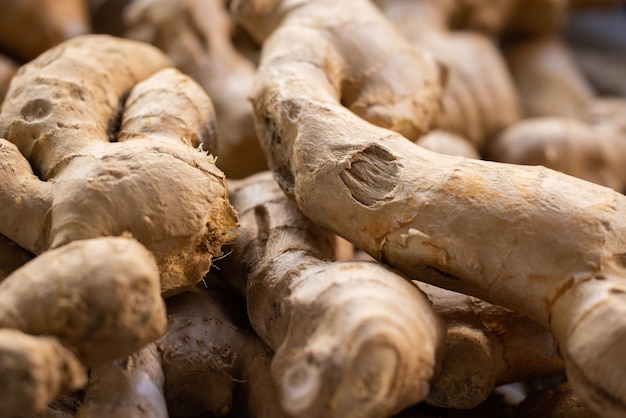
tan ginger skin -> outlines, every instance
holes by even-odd
[[[596,414],[585,405],[572,389],[568,381],[553,387],[548,387],[529,394],[516,408],[516,417],[521,418],[601,418],[602,416]]]
[[[235,48],[232,37],[234,26],[227,9],[225,0],[135,0],[125,10],[124,16],[129,28],[126,36],[151,43],[167,53],[176,67],[196,80],[208,92],[215,108],[219,141],[216,165],[225,172],[228,178],[240,178],[267,169],[266,157],[260,147],[254,127],[251,104],[248,99],[252,86],[255,68],[254,64]]]
[[[18,364],[21,360],[0,362],[2,381],[13,386],[11,390],[2,390],[0,402],[3,407],[0,416],[15,416],[32,410],[33,414],[44,408],[62,390],[75,389],[84,385],[86,378],[83,368],[106,362],[131,353],[160,336],[165,328],[165,308],[160,292],[158,270],[153,256],[134,240],[116,237],[105,237],[89,240],[82,240],[45,252],[10,275],[0,285],[0,328],[7,333],[12,329],[24,333],[24,337],[7,338],[2,344],[4,353],[15,352],[24,357],[24,364]],[[34,375],[33,379],[24,379],[24,373]],[[29,349],[19,346],[22,342],[29,345]],[[23,341],[31,335],[30,342]],[[3,354],[1,359],[10,358]]]
[[[436,367],[437,351],[443,344],[444,326],[423,294],[404,279],[380,264],[364,261],[332,262],[334,236],[322,230],[307,220],[285,196],[269,172],[264,172],[230,184],[231,200],[241,216],[240,236],[232,243],[232,253],[222,261],[218,273],[233,284],[246,299],[248,316],[254,329],[275,352],[271,368],[280,393],[282,406],[292,417],[380,417],[389,415],[424,399]]]
[[[200,142],[216,138],[211,101],[197,84],[169,66],[168,59],[153,46],[103,35],[88,35],[76,38],[48,51],[20,69],[0,110],[0,138],[0,153],[5,164],[1,166],[0,206],[6,209],[0,222],[0,232],[26,249],[37,254],[78,239],[115,235],[131,235],[147,247],[156,257],[161,274],[162,289],[166,295],[196,284],[208,271],[213,256],[220,254],[220,246],[231,239],[236,225],[236,214],[228,202],[224,173],[215,167],[213,158],[196,149]]]
[[[91,368],[89,375],[89,382],[83,399],[75,417],[82,418],[120,417],[131,418],[169,418],[168,411],[163,392],[164,378],[160,356],[153,342],[126,357]]]
[[[563,362],[554,335],[544,327],[522,315],[500,306],[493,305],[476,298],[419,282],[415,282],[433,304],[435,310],[446,322],[448,327],[445,348],[442,354],[442,367],[431,383],[431,388],[426,401],[431,405],[445,408],[466,409],[474,408],[487,399],[495,387],[509,383],[559,374],[563,372]]]
[[[0,49],[22,62],[29,61],[50,48],[73,37],[86,34],[91,31],[86,0],[0,0]]]
[[[270,364],[273,353],[249,327],[242,301],[221,289],[200,287],[168,299],[168,325],[165,335],[157,341],[157,348],[162,360],[165,383],[165,393],[170,417],[224,416],[232,412],[236,416],[243,414],[252,418],[277,418],[286,417],[279,404],[276,386],[270,373]],[[233,411],[237,407],[246,409]]]
[[[429,83],[412,83],[395,75],[403,70],[401,41],[393,41],[392,29],[367,2],[352,0],[339,3],[326,0],[302,2],[277,0],[264,5],[254,1],[234,2],[234,10],[245,27],[265,39],[252,100],[261,141],[280,186],[314,223],[342,236],[375,258],[412,278],[464,293],[522,313],[554,332],[563,355],[567,375],[575,391],[596,412],[609,418],[626,414],[625,307],[626,197],[612,190],[541,167],[521,166],[435,154],[415,145],[396,132],[371,124],[348,110],[353,96],[378,91],[358,114],[376,123],[395,121],[398,113],[416,115],[412,129],[405,118],[401,132],[420,132],[433,119],[438,94],[435,63],[423,58],[422,70],[410,67],[422,82],[430,74]],[[413,87],[421,100],[400,102],[426,106],[421,112],[398,112],[398,97],[408,98]],[[399,128],[395,123],[384,123],[385,128]],[[370,74],[364,81],[358,74]],[[360,80],[357,87],[349,81]]]

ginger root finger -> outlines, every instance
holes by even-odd
[[[615,372],[626,368],[626,360],[616,354],[626,346],[623,295],[626,290],[624,254],[626,250],[626,197],[612,190],[541,167],[530,167],[453,157],[429,152],[390,130],[369,124],[342,105],[340,86],[352,74],[342,52],[342,37],[328,31],[324,24],[304,25],[296,8],[285,12],[279,25],[265,41],[253,96],[255,121],[271,167],[283,190],[294,199],[301,211],[316,224],[344,237],[375,258],[413,278],[474,296],[524,314],[554,331],[564,357],[566,371],[576,392],[598,413],[613,417],[626,413],[626,374]],[[367,50],[374,58],[378,51],[354,36],[350,43]],[[331,13],[334,7],[323,2],[308,2],[306,7],[317,7]],[[310,40],[308,50],[292,40],[296,38]]]
[[[17,329],[28,334],[39,335],[53,335],[74,352],[85,365],[89,366],[109,361],[130,354],[162,334],[165,327],[165,308],[160,292],[158,270],[153,256],[142,246],[132,239],[111,237],[76,241],[60,248],[43,253],[16,271],[0,283],[0,327]]]
[[[163,393],[164,379],[160,356],[153,342],[124,358],[117,359],[112,362],[99,365],[91,368],[89,377],[89,381],[84,398],[75,418],[125,417],[130,418],[168,418],[168,412]]]
[[[371,262],[332,262],[334,236],[318,228],[305,218],[284,195],[268,171],[231,183],[231,200],[241,215],[240,235],[232,244],[232,253],[222,261],[219,272],[223,280],[230,280],[246,299],[248,313],[252,326],[275,352],[272,362],[272,373],[278,385],[283,408],[293,416],[310,417],[368,417],[385,416],[424,399],[436,366],[436,352],[443,342],[443,325],[431,308],[430,302],[404,279],[381,265]]]
[[[563,362],[554,335],[544,327],[522,315],[505,308],[490,304],[473,297],[453,292],[421,282],[414,283],[427,295],[437,313],[445,320],[448,326],[445,348],[442,354],[442,367],[432,382],[431,389],[426,400],[429,404],[440,407],[459,409],[471,409],[483,402],[492,392],[495,387],[504,384],[557,374],[563,372]]]
[[[279,406],[275,385],[271,377],[269,367],[272,353],[251,330],[240,310],[241,301],[222,290],[197,288],[168,299],[168,327],[164,336],[156,342],[161,356],[165,378],[165,395],[171,417],[193,417],[203,414],[222,417],[237,407],[244,407],[246,411],[237,411],[253,418],[277,418],[286,416]]]
[[[82,387],[86,382],[87,378],[85,369],[78,359],[55,338],[50,336],[32,336],[13,329],[0,329],[0,403],[2,407],[0,411],[0,417],[9,418],[20,416],[31,416],[44,410],[53,399],[61,392]]]

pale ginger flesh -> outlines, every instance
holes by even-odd
[[[594,411],[611,417],[622,416],[626,411],[626,362],[622,355],[626,342],[624,258],[626,251],[626,197],[615,191],[541,167],[526,167],[433,154],[411,143],[399,134],[366,122],[342,105],[360,92],[350,83],[372,60],[388,68],[398,61],[384,59],[391,53],[387,43],[383,51],[356,29],[366,14],[353,12],[369,5],[357,0],[339,3],[318,0],[289,9],[289,1],[279,1],[277,7],[263,15],[245,15],[255,2],[239,2],[238,15],[244,26],[259,28],[259,36],[266,34],[253,97],[257,127],[271,167],[284,191],[293,199],[304,214],[320,226],[339,234],[374,257],[413,278],[456,290],[524,314],[554,331],[564,358],[566,371],[574,389]],[[379,114],[373,121],[393,120],[394,106],[373,102],[368,105]],[[345,45],[360,52],[359,59],[346,59]],[[359,87],[373,89],[379,79],[373,77]],[[354,29],[338,33],[332,28],[340,24]],[[437,106],[432,103],[421,114],[427,114]],[[381,82],[378,87],[389,92],[389,86]],[[369,34],[375,19],[368,19]],[[377,95],[378,100],[396,95]],[[392,78],[399,84],[406,80]]]
[[[0,110],[0,138],[0,152],[7,163],[0,168],[4,181],[0,189],[0,203],[6,210],[0,222],[0,232],[35,254],[80,239],[116,235],[133,235],[157,257],[164,292],[173,293],[184,287],[195,285],[208,271],[213,256],[220,254],[220,246],[231,239],[237,216],[228,203],[224,174],[215,166],[213,157],[195,148],[202,142],[211,142],[215,135],[214,116],[210,100],[197,84],[176,70],[167,68],[170,64],[165,56],[153,47],[138,42],[101,35],[91,35],[75,38],[51,49],[20,69]]]

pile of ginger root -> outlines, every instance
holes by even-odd
[[[626,205],[626,79],[612,91],[599,68],[578,52],[571,19],[602,12],[626,21],[626,2],[613,0],[0,0],[0,245],[0,418],[211,417],[249,418],[626,417]],[[626,38],[614,34],[624,48],[604,51],[607,78],[626,69]]]

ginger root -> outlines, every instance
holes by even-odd
[[[490,304],[473,297],[453,292],[421,282],[414,283],[427,295],[437,313],[446,321],[448,328],[441,369],[432,381],[431,389],[426,400],[429,404],[445,408],[468,409],[474,408],[487,399],[496,386],[541,377],[555,375],[563,371],[563,362],[554,335],[544,327],[522,315],[505,308]]]
[[[240,236],[232,243],[232,254],[220,262],[219,273],[223,280],[231,280],[233,285],[246,299],[248,316],[254,329],[275,352],[271,368],[280,393],[282,407],[292,416],[307,417],[376,417],[387,416],[424,399],[437,366],[437,351],[443,345],[444,328],[427,299],[405,279],[379,264],[365,261],[332,262],[334,236],[318,228],[303,216],[282,192],[268,171],[230,184],[231,200],[241,216]]]
[[[400,64],[403,49],[381,35],[392,29],[382,23],[365,1],[352,0],[339,3],[323,0],[302,3],[276,0],[264,11],[261,1],[243,0],[233,3],[242,25],[265,39],[252,98],[257,128],[271,168],[281,187],[312,222],[345,238],[375,258],[413,278],[480,298],[522,313],[554,332],[564,359],[565,370],[575,391],[595,412],[611,418],[626,414],[626,361],[622,355],[626,344],[625,299],[626,197],[612,190],[546,168],[513,165],[435,154],[409,142],[406,138],[383,127],[395,127],[391,122],[378,127],[359,117],[375,108],[376,122],[396,120],[397,90],[407,98],[414,87],[423,95],[426,87],[407,78],[389,76],[408,68]],[[357,116],[347,108],[361,92],[379,91]],[[433,115],[437,106],[432,101],[414,101],[420,115]],[[434,74],[429,60],[422,60],[423,67],[411,66],[411,74]],[[364,72],[371,75],[363,82],[354,84]],[[398,129],[401,133],[421,131],[417,129]],[[372,32],[381,42],[372,42]]]
[[[81,239],[105,236],[130,235],[146,246],[157,257],[163,294],[172,294],[187,286],[194,286],[208,271],[213,256],[220,254],[221,245],[232,239],[237,217],[228,202],[224,174],[214,166],[214,158],[195,148],[202,142],[211,144],[215,138],[213,112],[210,100],[201,88],[188,77],[171,68],[166,57],[155,48],[138,42],[101,35],[88,35],[74,38],[48,51],[22,67],[14,80],[0,111],[0,138],[0,153],[5,164],[0,167],[0,206],[6,209],[0,221],[0,232],[34,254]]]
[[[34,336],[26,334],[14,329],[0,329],[0,406],[0,418],[12,418],[18,416],[31,416],[41,411],[61,392],[81,387],[87,382],[86,370],[77,358],[55,338],[50,336]]]
[[[254,127],[251,105],[248,100],[252,87],[255,68],[253,63],[237,50],[233,42],[234,25],[226,7],[226,0],[134,0],[126,9],[124,15],[128,28],[126,36],[155,45],[169,56],[175,66],[198,82],[210,96],[215,107],[218,134],[220,139],[218,148],[213,151],[218,157],[216,164],[230,178],[240,178],[267,169],[265,156],[260,147]]]

